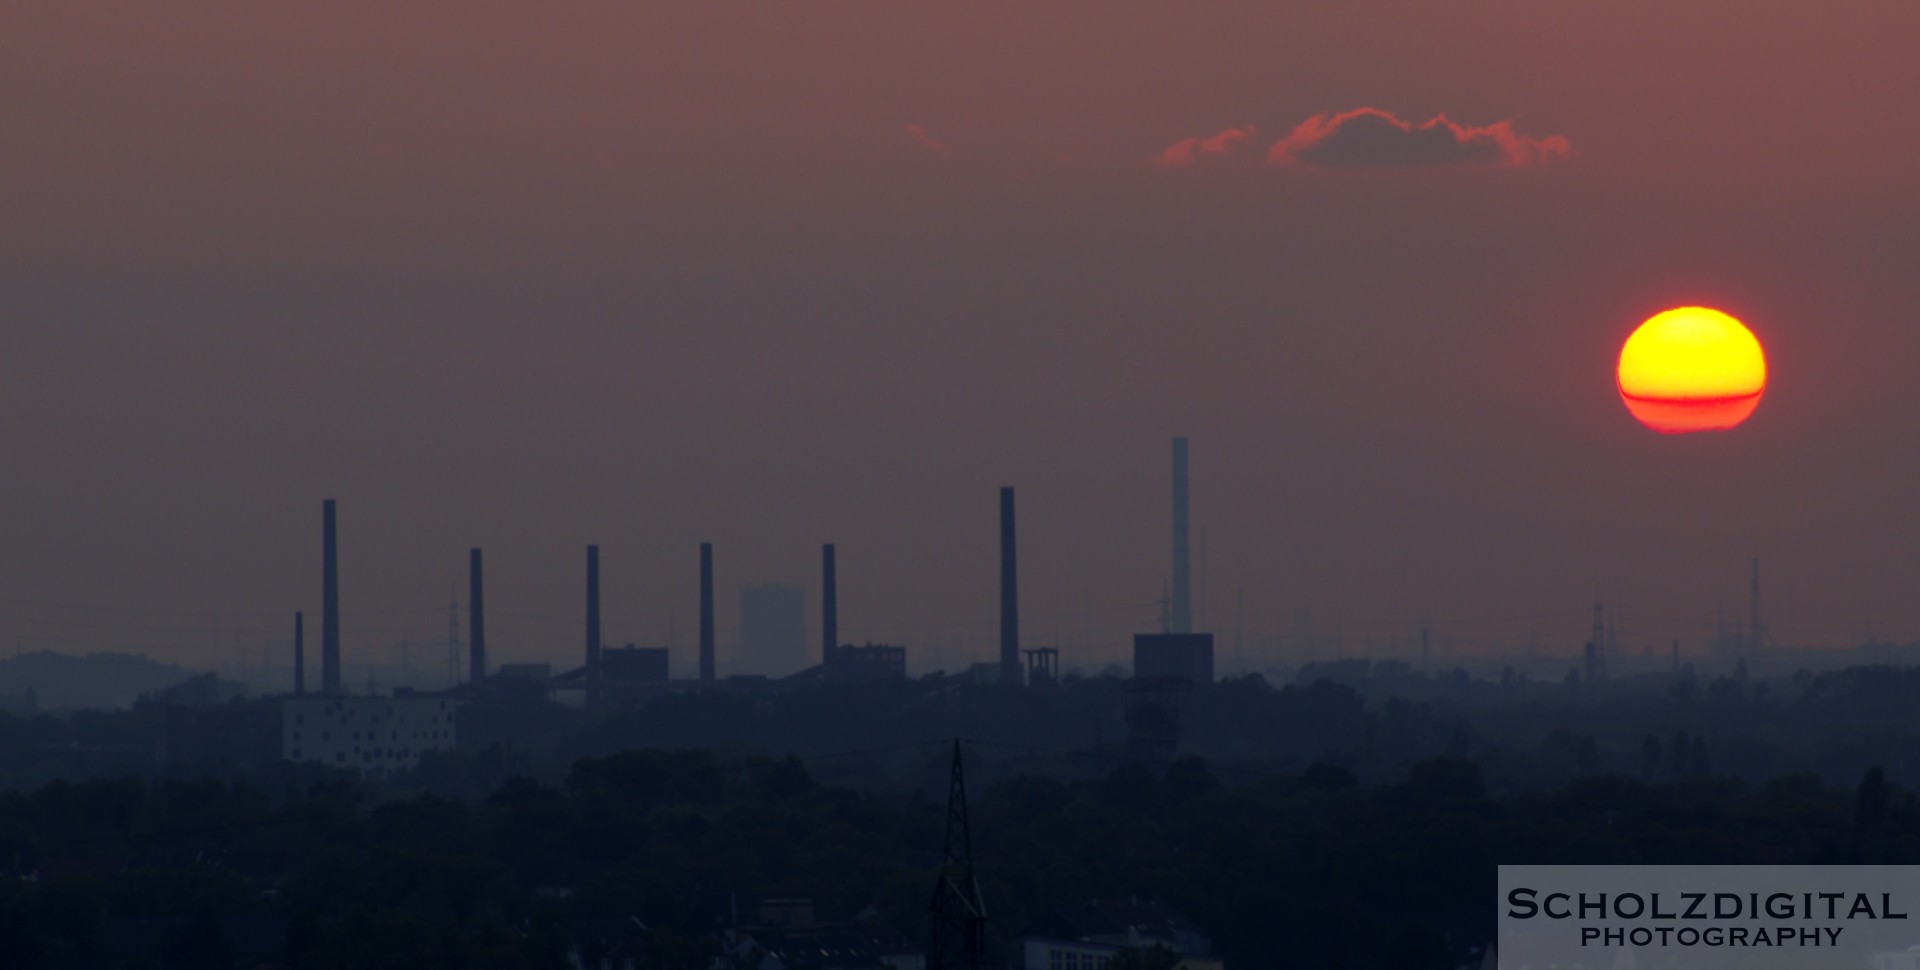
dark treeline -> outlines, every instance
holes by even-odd
[[[1811,772],[1828,785],[1850,785],[1875,765],[1898,783],[1920,787],[1920,724],[1909,713],[1920,706],[1920,668],[1867,667],[1765,680],[1648,675],[1599,683],[1470,680],[1462,673],[1416,676],[1402,664],[1347,663],[1280,686],[1255,673],[1198,688],[1181,701],[1181,751],[1218,763],[1295,774],[1319,762],[1341,766],[1366,783],[1391,783],[1419,762],[1442,756],[1475,760],[1494,793],[1546,792],[1583,775],[1609,771],[1653,782],[1728,774],[1755,783],[1790,773]],[[1050,691],[961,684],[939,678],[755,694],[674,694],[598,721],[541,726],[526,712],[463,710],[462,743],[470,752],[516,750],[519,770],[553,779],[575,760],[634,747],[707,747],[758,753],[818,755],[871,747],[875,738],[912,742],[953,736],[997,743],[986,778],[1008,772],[1083,779],[1098,764],[1063,752],[1125,753],[1124,679],[1070,677]],[[821,777],[837,784],[899,790],[928,787],[930,778],[916,761],[875,756],[820,765]]]
[[[1462,674],[1412,675],[1404,664],[1348,662],[1308,672],[1313,679],[1278,686],[1256,673],[1197,688],[1181,700],[1179,751],[1225,766],[1295,774],[1316,763],[1337,764],[1368,784],[1394,782],[1415,763],[1442,756],[1473,760],[1495,794],[1549,792],[1582,775],[1611,772],[1659,783],[1715,774],[1754,782],[1809,771],[1827,785],[1847,786],[1876,765],[1895,783],[1920,788],[1920,668],[1873,667],[1761,680],[1646,675],[1598,683],[1470,680]],[[1051,689],[1020,689],[932,676],[898,682],[672,694],[600,718],[551,703],[471,703],[460,709],[457,752],[429,754],[413,774],[386,783],[374,794],[424,792],[475,800],[515,775],[557,785],[577,760],[637,748],[710,748],[729,756],[797,754],[808,757],[958,737],[981,742],[983,782],[1025,773],[1084,780],[1104,764],[1083,753],[1128,754],[1123,679],[1069,677]],[[171,701],[137,704],[129,710],[0,717],[0,789],[34,788],[59,779],[209,775],[248,783],[276,795],[339,775],[279,763],[278,711],[268,702],[221,701],[190,707]],[[814,772],[824,783],[900,793],[937,787],[939,769],[907,755],[880,753],[819,763]]]
[[[1285,686],[1244,675],[1186,693],[1177,755],[1147,754],[1127,741],[1124,680],[1071,677],[1048,689],[1023,689],[934,677],[899,682],[674,694],[600,717],[544,702],[475,702],[460,709],[458,749],[424,755],[415,771],[378,781],[279,760],[276,708],[193,690],[110,712],[0,717],[0,912],[0,951],[9,966],[559,966],[614,925],[651,967],[708,967],[723,929],[758,898],[806,897],[830,920],[864,914],[920,940],[942,836],[950,738],[966,738],[979,866],[1001,943],[1055,909],[1096,895],[1155,894],[1194,918],[1233,966],[1454,967],[1491,935],[1495,866],[1503,862],[1915,862],[1920,813],[1908,791],[1920,787],[1920,669],[1870,668],[1779,678],[1644,676],[1593,683],[1414,675],[1405,665],[1341,663]]]
[[[637,918],[640,967],[704,968],[737,906],[762,897],[809,897],[822,913],[845,919],[869,907],[905,935],[921,940],[943,830],[945,790],[877,793],[821,784],[813,770],[837,759],[743,758],[693,749],[632,751],[576,762],[557,785],[514,778],[473,803],[425,794],[370,805],[353,785],[323,784],[289,795],[216,780],[65,782],[0,797],[0,854],[14,875],[0,886],[0,949],[10,966],[561,967],[586,926]],[[1109,763],[1080,781],[1024,774],[974,788],[971,817],[978,868],[999,943],[1056,907],[1089,897],[1138,892],[1162,897],[1208,930],[1231,966],[1453,969],[1491,938],[1497,863],[1908,863],[1920,861],[1920,803],[1877,771],[1841,788],[1800,773],[1755,785],[1717,774],[1663,782],[1599,773],[1537,795],[1492,795],[1473,761],[1443,757],[1420,762],[1391,784],[1367,785],[1339,765],[1315,764],[1299,774],[1230,772],[1189,756],[1167,764]],[[930,766],[944,766],[948,747],[932,743],[910,753]]]

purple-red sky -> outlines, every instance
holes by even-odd
[[[1286,627],[1301,607],[1357,637],[1398,635],[1430,616],[1446,635],[1575,652],[1595,590],[1620,607],[1629,644],[1699,641],[1720,605],[1743,616],[1747,557],[1761,556],[1776,639],[1831,646],[1866,628],[1899,640],[1920,636],[1920,381],[1919,273],[1919,5],[1875,2],[1476,2],[778,4],[11,4],[0,23],[0,650],[138,648],[184,663],[228,662],[319,606],[319,500],[341,501],[348,669],[401,637],[444,638],[444,605],[472,544],[486,547],[496,660],[575,658],[584,543],[603,545],[610,642],[658,641],[674,612],[687,671],[697,542],[716,542],[724,645],[739,581],[816,582],[818,542],[839,543],[843,636],[990,647],[995,626],[996,485],[1018,486],[1026,636],[1066,641],[1068,664],[1099,666],[1154,617],[1168,565],[1168,438],[1193,439],[1195,523],[1206,528],[1207,619],[1230,635],[1239,590],[1250,632]],[[1727,435],[1662,437],[1637,426],[1614,395],[1613,356],[1639,319],[1683,302],[1715,305],[1745,319],[1769,349],[1772,387],[1752,421]]]

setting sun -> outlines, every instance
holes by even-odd
[[[1759,341],[1739,320],[1719,311],[1702,307],[1683,307],[1662,312],[1641,324],[1623,345],[1618,364],[1618,390],[1627,408],[1642,424],[1662,433],[1726,430],[1742,423],[1755,410],[1766,384],[1766,364]]]

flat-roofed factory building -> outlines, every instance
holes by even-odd
[[[350,768],[368,776],[385,777],[417,766],[422,751],[453,749],[456,737],[456,702],[442,697],[374,697],[316,696],[287,698],[281,701],[282,753],[287,761],[320,763],[339,768]]]

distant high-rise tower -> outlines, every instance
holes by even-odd
[[[1017,683],[1022,679],[1022,663],[1019,637],[1018,598],[1014,488],[1002,487],[1000,491],[1001,591],[1000,663],[1002,680]]]
[[[700,543],[699,649],[699,678],[702,683],[711,683],[716,680],[713,582],[713,556],[711,543]]]
[[[836,569],[834,544],[823,544],[822,645],[822,663],[831,663],[838,643]]]
[[[779,583],[742,584],[739,588],[740,604],[739,653],[736,663],[744,672],[778,676],[794,673],[806,666],[809,658],[805,633],[806,589],[801,586]]]
[[[484,622],[482,549],[472,548],[470,552],[470,610],[469,635],[470,681],[477,683],[486,677],[485,629]]]
[[[1184,436],[1173,439],[1173,479],[1172,502],[1173,528],[1173,564],[1172,597],[1170,633],[1191,633],[1193,622],[1191,600],[1189,542],[1188,441]]]
[[[336,507],[334,499],[326,499],[323,504],[323,596],[322,637],[323,693],[336,696],[342,691],[340,645],[338,570],[336,530]]]

